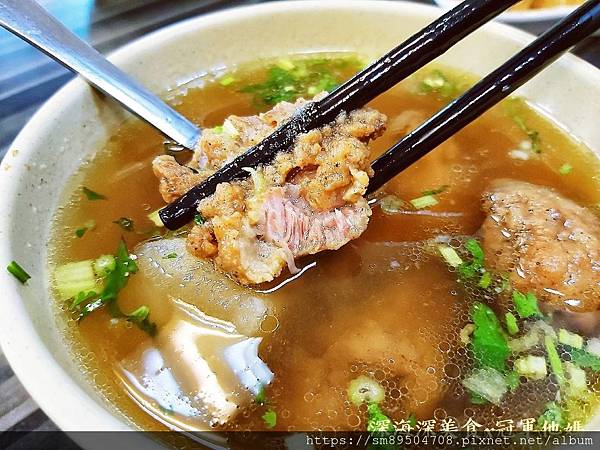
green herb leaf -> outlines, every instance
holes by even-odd
[[[544,423],[549,424],[554,423],[558,424],[561,429],[566,425],[566,418],[561,409],[556,402],[551,402],[546,405],[546,409],[538,419],[537,424],[539,428],[543,428]]]
[[[198,225],[201,225],[205,223],[205,220],[201,214],[196,214],[194,217],[194,223]]]
[[[252,94],[255,104],[271,106],[282,101],[293,101],[300,97],[309,97],[323,91],[331,91],[350,75],[349,69],[357,70],[363,66],[355,57],[333,59],[315,58],[298,59],[293,61],[289,60],[281,60],[268,67],[266,78],[263,82],[248,85],[242,88],[241,92]]]
[[[83,192],[87,198],[89,200],[94,201],[99,200],[103,200],[107,199],[107,197],[92,190],[86,187],[82,187]]]
[[[73,301],[70,307],[70,309],[74,309],[78,307],[80,304],[88,301],[98,297],[98,294],[94,291],[82,291],[77,294],[73,299]]]
[[[578,366],[582,368],[589,368],[595,371],[600,371],[600,357],[594,354],[588,352],[582,349],[569,348],[569,352],[572,362]]]
[[[384,414],[380,408],[379,404],[375,403],[369,403],[367,411],[368,415],[367,430],[369,433],[378,432],[394,432],[394,426],[391,420]]]
[[[573,166],[568,163],[564,163],[559,169],[559,173],[562,175],[566,175],[571,173],[573,169]]]
[[[123,230],[130,232],[134,231],[134,223],[132,219],[126,217],[122,217],[112,223],[119,225]]]
[[[424,196],[433,195],[437,195],[442,193],[449,189],[449,185],[443,185],[439,187],[434,189],[422,191],[422,195]]]
[[[163,256],[163,259],[173,259],[177,258],[177,253],[173,252],[172,252]]]
[[[561,360],[558,353],[554,342],[551,336],[545,335],[544,342],[546,350],[549,363],[553,373],[554,373],[560,385],[562,385],[564,381],[564,372]]]
[[[12,261],[8,264],[7,269],[9,273],[10,273],[18,280],[23,284],[25,284],[31,277],[16,261]]]
[[[475,326],[472,336],[471,343],[471,347],[477,363],[481,367],[490,367],[503,373],[506,369],[506,362],[510,352],[506,337],[494,312],[487,306],[477,301],[472,308],[472,320]]]
[[[276,412],[272,409],[268,409],[262,416],[262,418],[267,428],[271,429],[275,427],[277,422],[277,416]]]
[[[512,295],[514,304],[517,312],[521,318],[536,317],[544,317],[539,309],[537,299],[535,295],[531,292],[524,294],[516,290],[514,290]]]
[[[87,232],[87,228],[84,227],[76,229],[75,234],[78,238],[84,237],[82,236]]]
[[[485,271],[487,272],[484,272],[479,281],[478,286],[483,289],[487,289],[490,286],[492,279],[490,272]]]

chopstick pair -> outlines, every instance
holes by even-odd
[[[260,143],[251,148],[159,212],[159,216],[168,229],[177,229],[191,221],[201,200],[213,194],[218,184],[247,176],[246,168],[270,163],[278,152],[290,150],[297,135],[331,122],[342,110],[350,111],[361,107],[446,51],[459,41],[519,0],[466,0],[360,72],[319,102],[308,103],[302,110]],[[508,61],[398,142],[371,164],[376,173],[369,183],[368,192],[373,192],[410,165],[518,88],[574,45],[600,27],[600,0],[590,0]]]

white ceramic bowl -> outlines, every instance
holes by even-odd
[[[24,287],[4,270],[0,271],[0,284],[4,292],[0,303],[0,338],[3,350],[22,383],[51,419],[64,430],[128,430],[133,426],[109,405],[79,371],[69,354],[68,345],[61,337],[60,329],[65,326],[59,315],[55,315],[49,295],[46,261],[50,221],[69,177],[82,161],[100,148],[116,125],[128,116],[119,107],[101,97],[80,80],[74,80],[52,97],[38,112],[15,140],[0,168],[0,193],[5,208],[0,218],[0,262],[5,266],[11,259],[20,262],[33,276]],[[155,92],[165,93],[208,69],[263,57],[274,57],[288,53],[330,50],[356,50],[368,56],[377,56],[417,31],[441,13],[437,8],[405,2],[328,0],[324,1],[279,2],[230,10],[185,21],[149,35],[111,54],[111,60]],[[600,71],[573,56],[565,56],[519,91],[593,148],[600,149],[600,128],[596,125],[600,112]],[[528,43],[533,37],[504,24],[488,24],[440,58],[440,62],[483,76]],[[598,429],[598,420],[590,426]]]
[[[509,11],[502,14],[498,17],[498,20],[514,25],[533,33],[540,34],[545,31],[558,21],[565,17],[577,8],[577,6],[561,6],[559,7],[534,9],[519,11]],[[445,9],[450,9],[460,3],[458,0],[434,0],[436,4]]]

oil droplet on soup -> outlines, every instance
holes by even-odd
[[[139,120],[130,120],[74,175],[54,224],[51,257],[52,266],[113,253],[120,236],[136,252],[139,269],[118,299],[124,312],[147,304],[160,332],[154,339],[127,321],[112,319],[104,308],[76,323],[64,302],[57,302],[59,319],[65,321],[64,334],[87,379],[124,415],[142,429],[160,430],[167,426],[189,429],[200,428],[210,422],[210,405],[231,412],[239,402],[245,405],[231,421],[213,421],[210,425],[222,430],[266,429],[265,412],[274,411],[277,430],[365,430],[369,415],[367,405],[354,405],[348,398],[348,384],[363,375],[383,389],[380,409],[396,422],[415,414],[418,420],[455,417],[460,423],[472,414],[479,424],[493,424],[504,419],[538,418],[559,389],[554,381],[522,382],[517,393],[508,393],[500,405],[476,404],[461,382],[477,364],[460,333],[471,320],[470,309],[475,302],[494,303],[489,292],[458,282],[457,272],[432,251],[431,243],[442,236],[450,249],[461,249],[466,236],[474,235],[482,223],[480,197],[491,180],[510,177],[550,187],[585,206],[600,203],[597,159],[560,128],[519,100],[510,100],[495,107],[386,185],[364,235],[337,251],[317,255],[316,264],[297,279],[276,289],[241,287],[206,263],[187,255],[181,235],[149,239],[156,230],[147,213],[163,205],[151,167],[152,158],[164,152],[163,138]],[[276,61],[261,61],[201,80],[184,94],[173,97],[174,107],[202,127],[218,127],[229,114],[250,115],[267,109],[275,102],[330,89],[359,69],[358,57],[347,53],[289,57]],[[370,103],[389,118],[387,133],[371,144],[374,158],[472,83],[470,76],[445,68],[426,68]],[[258,344],[262,376],[275,375],[264,391],[268,404],[252,401],[248,390],[239,390],[231,365],[225,364],[228,348],[235,344],[250,352]],[[208,370],[182,350],[189,341],[197,342],[196,358],[213,361],[211,387],[198,381]],[[409,209],[393,204],[394,199],[405,201],[434,195],[437,203],[431,208]],[[278,92],[276,83],[293,75],[304,81]],[[81,193],[82,185],[104,196],[104,201],[88,201]],[[76,231],[91,220],[95,223],[79,238]],[[292,67],[302,67],[309,72],[294,75]],[[596,375],[589,373],[588,385],[596,385]],[[564,173],[567,162],[576,179]]]

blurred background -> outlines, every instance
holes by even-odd
[[[107,53],[149,32],[186,18],[236,6],[261,3],[261,0],[38,0],[44,7],[79,36],[90,43],[102,53]],[[0,28],[0,158],[21,129],[45,100],[74,76],[70,72],[4,30]],[[0,351],[0,431],[32,431],[57,430],[54,425],[29,397],[12,372]],[[9,443],[15,448],[59,448],[59,441],[49,441],[39,434],[13,433]],[[582,43],[573,52],[600,67],[600,37],[593,36]],[[517,23],[519,27],[527,31],[538,33],[549,25],[524,21]],[[421,3],[433,3],[433,0],[415,0]]]

